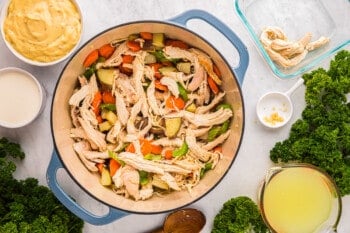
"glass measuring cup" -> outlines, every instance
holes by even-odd
[[[326,233],[337,232],[337,228],[341,215],[342,204],[339,192],[332,178],[325,172],[319,168],[310,164],[302,163],[286,164],[270,168],[268,171],[259,193],[259,206],[263,219],[272,232],[277,233],[283,232],[286,233]]]

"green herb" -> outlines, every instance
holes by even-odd
[[[48,232],[63,233],[78,233],[82,232],[84,222],[70,212],[61,204],[47,187],[39,185],[37,179],[33,178],[28,178],[24,180],[18,180],[13,177],[16,167],[15,163],[5,158],[10,156],[14,158],[24,159],[25,155],[19,144],[12,142],[5,138],[1,138],[0,141],[0,233],[27,233],[31,232],[44,233]]]
[[[225,202],[222,209],[220,211],[215,217],[213,226],[212,233],[248,233],[252,232],[259,233],[265,233],[270,232],[264,223],[257,206],[249,197],[243,196],[238,196],[240,197],[233,198]]]
[[[343,50],[337,53],[334,60],[331,61],[329,70],[327,71],[322,68],[313,71],[302,76],[305,81],[306,90],[305,97],[306,106],[302,113],[302,118],[297,120],[292,126],[289,136],[286,140],[277,143],[270,152],[270,157],[273,162],[285,162],[294,161],[310,163],[323,169],[334,179],[342,195],[350,194],[350,165],[349,161],[350,153],[350,104],[346,96],[350,90],[350,51]]]

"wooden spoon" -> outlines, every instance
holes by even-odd
[[[166,218],[164,222],[163,226],[151,232],[152,233],[199,233],[201,229],[202,229],[206,222],[206,219],[204,214],[200,211],[196,209],[188,208],[186,209],[182,209],[169,214]]]

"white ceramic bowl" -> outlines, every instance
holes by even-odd
[[[0,69],[0,106],[1,110],[0,115],[0,126],[8,128],[17,128],[25,126],[34,121],[40,114],[44,108],[45,92],[38,80],[32,75],[26,71],[15,67],[7,67],[9,68]]]
[[[80,23],[81,27],[79,37],[76,44],[68,51],[67,51],[65,55],[61,56],[54,60],[45,62],[46,61],[40,61],[28,58],[15,49],[11,43],[7,40],[6,39],[4,27],[4,23],[7,16],[8,8],[12,0],[7,0],[3,3],[0,16],[0,21],[1,35],[6,45],[11,52],[18,58],[26,63],[37,66],[48,66],[56,64],[61,62],[69,57],[76,50],[79,45],[80,44],[83,31],[83,21],[82,14],[80,8],[78,4],[75,0],[70,0],[75,6],[80,16]],[[43,0],[41,1],[45,1],[47,0]]]

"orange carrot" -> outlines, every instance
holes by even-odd
[[[115,104],[116,100],[111,91],[104,91],[102,94],[102,99],[103,103],[114,104]]]
[[[152,40],[153,38],[153,34],[149,32],[140,32],[141,39],[142,38],[145,40]]]
[[[159,71],[159,67],[160,69],[163,65],[160,63],[151,63],[153,64],[149,64],[154,72],[154,77],[159,79],[163,76],[162,75]]]
[[[116,172],[120,167],[121,166],[119,162],[114,159],[110,159],[109,162],[109,166],[110,176],[113,177]]]
[[[165,158],[165,159],[169,160],[173,158],[173,150],[169,149],[167,150],[166,150],[164,154]]]
[[[99,53],[97,49],[94,50],[88,54],[83,63],[83,66],[87,68],[87,67],[91,66],[94,62],[96,62],[99,56]]]
[[[134,52],[136,52],[142,49],[141,48],[141,47],[139,43],[135,41],[130,40],[126,42],[128,43],[126,44],[129,49]]]
[[[148,155],[146,154],[152,153],[152,145],[150,141],[145,139],[140,139],[141,151],[141,153],[144,155]]]
[[[126,152],[135,153],[135,151],[136,151],[134,146],[133,143],[130,143],[125,149]]]
[[[100,114],[100,105],[102,102],[102,95],[100,91],[98,91],[95,93],[91,106],[92,104],[92,109],[96,116],[99,116]]]
[[[151,153],[154,154],[161,154],[161,153],[163,149],[161,145],[155,145],[151,144]]]
[[[214,94],[218,94],[219,93],[219,89],[217,85],[213,79],[212,79],[209,75],[207,79],[208,83],[208,84],[210,88]]]
[[[168,91],[168,87],[167,86],[162,84],[159,80],[155,80],[155,88],[161,91]]]
[[[110,44],[104,44],[106,45],[101,46],[98,51],[100,56],[105,57],[103,58],[107,59],[114,53],[115,49],[115,47]]]
[[[189,49],[189,45],[186,43],[180,40],[167,40],[165,44],[168,46],[179,47],[177,48],[185,49]]]
[[[99,172],[102,173],[103,167],[104,167],[104,163],[97,163],[96,166],[97,167]]]
[[[223,149],[221,145],[217,146],[213,149],[214,152],[218,152],[222,153]]]
[[[122,59],[123,63],[131,64],[133,61],[135,57],[131,55],[122,55]]]
[[[97,115],[99,116],[96,116],[96,118],[98,122],[98,123],[102,123],[103,121],[103,119],[101,115]]]
[[[176,97],[172,95],[170,96],[166,99],[166,103],[165,104],[167,108],[175,110],[175,109],[179,109],[180,110],[184,108],[185,106],[185,101],[180,97]]]

